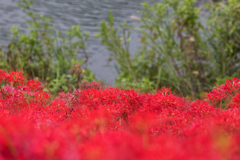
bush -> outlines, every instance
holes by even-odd
[[[11,35],[11,41],[7,46],[3,46],[0,52],[1,56],[0,65],[1,69],[20,71],[24,72],[27,76],[27,78],[35,78],[39,80],[44,81],[45,89],[55,93],[61,91],[66,92],[80,86],[81,80],[91,81],[95,79],[93,73],[89,70],[87,68],[88,55],[85,44],[89,36],[87,33],[81,32],[80,24],[77,26],[73,26],[64,34],[59,31],[54,31],[54,25],[50,25],[51,18],[34,13],[31,9],[34,0],[20,0],[18,4],[19,7],[23,8],[29,21],[25,22],[28,26],[27,33],[20,32],[19,27],[13,26],[10,31]],[[85,55],[85,60],[76,58],[80,48]]]
[[[103,43],[112,54],[111,55],[117,62],[117,68],[119,75],[116,81],[117,85],[125,87],[137,87],[141,86],[145,90],[149,89],[156,90],[161,86],[171,86],[176,92],[188,95],[192,98],[200,97],[201,93],[209,90],[213,87],[217,80],[219,81],[228,77],[235,76],[239,73],[239,60],[240,56],[239,47],[239,23],[240,2],[236,0],[232,0],[227,3],[222,2],[209,4],[207,8],[211,15],[206,18],[210,21],[205,28],[200,20],[200,14],[201,8],[195,6],[195,0],[164,0],[163,3],[155,3],[151,5],[148,3],[142,3],[143,9],[139,11],[141,18],[138,24],[134,27],[128,26],[126,22],[116,28],[114,25],[113,15],[110,11],[108,23],[102,20],[100,31],[96,36],[101,38]],[[141,36],[141,46],[134,55],[128,51],[131,38],[130,35],[132,31],[138,32]]]

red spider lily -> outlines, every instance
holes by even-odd
[[[34,95],[36,99],[44,102],[49,99],[49,94],[48,96],[47,92],[41,90],[36,92],[35,91]]]
[[[0,84],[2,81],[3,80],[6,78],[6,75],[4,71],[0,70]]]
[[[39,81],[35,80],[31,80],[27,81],[27,84],[26,84],[29,88],[33,90],[37,90],[41,88],[40,84],[41,86],[41,83]]]
[[[235,78],[231,78],[233,79],[226,80],[225,84],[224,84],[220,86],[214,87],[213,90],[208,93],[207,96],[208,99],[213,101],[216,102],[221,101],[221,100],[229,98],[230,95],[233,94],[238,93],[240,90],[240,86],[239,79]]]
[[[58,159],[63,160],[68,159],[105,160],[133,160],[137,159],[141,160],[170,159],[174,160],[207,159],[240,159],[240,89],[239,81],[234,78],[227,81],[224,85],[218,86],[208,93],[208,98],[204,100],[197,100],[193,102],[172,93],[170,89],[163,88],[155,94],[140,94],[133,90],[126,89],[122,90],[112,87],[104,88],[90,88],[82,90],[76,90],[73,94],[67,93],[62,93],[54,99],[46,92],[42,90],[40,82],[34,80],[30,80],[24,83],[22,75],[18,72],[13,72],[9,74],[2,71],[0,77],[7,80],[7,84],[1,83],[0,104],[0,159]],[[224,100],[228,100],[227,107],[221,110],[216,102],[220,102]]]
[[[7,78],[8,83],[14,86],[17,84],[23,84],[24,82],[24,77],[21,72],[16,72],[12,71],[11,73],[6,75],[6,80]]]

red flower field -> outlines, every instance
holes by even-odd
[[[184,97],[180,97],[172,93],[170,89],[163,88],[154,94],[140,94],[132,90],[127,89],[123,90],[111,87],[104,89],[96,89],[97,87],[79,90],[75,90],[74,94],[66,93],[68,94],[61,93],[58,97],[54,98],[42,89],[41,83],[36,80],[30,80],[25,82],[22,73],[18,72],[7,73],[0,70],[0,159],[39,160],[47,159],[52,160],[56,159],[93,160],[156,160],[162,159],[191,160],[198,159],[229,160],[240,159],[240,84],[238,79],[234,78],[227,80],[225,84],[216,87],[208,93],[205,99],[201,100],[192,101]]]

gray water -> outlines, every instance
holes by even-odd
[[[129,17],[134,16],[138,16],[137,11],[141,9],[141,3],[148,1],[146,0],[35,0],[33,7],[33,11],[50,17],[54,19],[53,23],[56,29],[58,29],[64,32],[73,25],[78,25],[79,21],[81,23],[81,27],[83,32],[88,32],[90,35],[87,45],[87,50],[90,54],[88,65],[89,69],[93,71],[97,79],[105,79],[106,82],[110,84],[114,84],[117,73],[114,67],[114,62],[111,62],[107,67],[107,60],[110,54],[100,42],[100,39],[94,38],[94,35],[99,32],[98,29],[100,23],[103,19],[107,19],[109,11],[112,10],[113,12],[115,23],[117,25],[124,21],[129,21],[129,23],[133,25],[137,22]],[[23,25],[26,20],[25,15],[22,9],[16,6],[17,0],[0,0],[0,44],[7,44],[9,41],[9,35],[8,30],[14,25],[16,26]],[[138,39],[138,35],[134,32],[131,36],[132,38],[130,48],[130,52],[134,53],[139,45]],[[161,2],[161,0],[147,0],[150,2]],[[77,56],[81,58],[81,55]]]

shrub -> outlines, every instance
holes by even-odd
[[[18,27],[13,26],[10,31],[11,35],[11,42],[6,46],[2,46],[0,65],[1,69],[20,71],[24,72],[27,76],[27,78],[35,78],[44,82],[45,88],[53,93],[61,91],[67,92],[69,90],[73,90],[80,85],[82,80],[91,81],[95,79],[93,73],[87,69],[88,53],[87,54],[85,43],[89,37],[88,33],[81,32],[80,24],[77,26],[73,26],[64,34],[54,29],[54,25],[51,25],[51,18],[38,14],[33,12],[31,8],[33,4],[33,0],[19,0],[18,6],[22,8],[26,13],[27,20],[26,24],[28,27],[25,33],[20,31]],[[81,49],[85,56],[85,60],[75,58]]]
[[[228,1],[226,4],[222,2],[209,4],[206,8],[210,15],[206,17],[210,22],[205,27],[202,23],[200,14],[201,8],[195,5],[195,0],[164,0],[163,3],[155,3],[151,5],[148,3],[142,3],[143,8],[139,12],[141,16],[139,23],[133,27],[129,26],[126,22],[119,26],[114,25],[113,15],[110,11],[108,23],[103,20],[100,27],[100,33],[95,36],[102,38],[102,44],[106,46],[117,63],[116,67],[119,75],[116,81],[117,85],[125,87],[143,87],[144,90],[149,89],[156,90],[161,86],[171,86],[177,92],[195,98],[200,96],[202,92],[205,92],[211,89],[217,81],[233,76],[237,76],[239,72],[239,20],[240,2],[237,0]],[[131,37],[131,32],[138,32],[141,36],[140,41],[141,45],[136,53],[130,53],[129,48]]]

